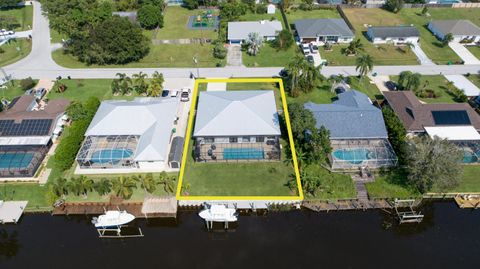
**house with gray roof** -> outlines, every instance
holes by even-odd
[[[268,41],[275,39],[279,32],[283,30],[282,23],[277,20],[270,21],[264,20],[259,21],[250,21],[232,22],[228,22],[228,40],[230,44],[240,44],[244,42],[248,38],[249,34],[254,33],[258,33],[258,35]]]
[[[333,150],[329,157],[333,169],[357,169],[361,167],[377,168],[385,166],[391,166],[396,164],[397,158],[388,140],[388,134],[384,122],[383,115],[380,109],[373,105],[368,96],[360,92],[354,90],[350,90],[338,95],[338,99],[331,104],[319,104],[309,103],[305,104],[305,108],[311,111],[316,121],[316,128],[324,127],[330,131],[330,139]]]
[[[433,20],[428,24],[428,28],[438,39],[443,40],[445,36],[450,33],[453,35],[454,41],[458,42],[468,40],[469,43],[480,42],[480,27],[468,20]]]
[[[379,44],[392,43],[395,45],[400,45],[408,43],[416,44],[415,43],[419,42],[420,34],[416,27],[412,26],[370,26],[367,31],[367,35],[371,41],[375,44]]]
[[[196,143],[195,156],[203,161],[212,160],[218,161],[223,160],[271,160],[280,158],[279,145],[279,138],[281,134],[274,94],[272,90],[248,90],[240,91],[200,92],[199,97],[193,134]]]
[[[297,36],[299,41],[303,43],[318,42],[322,43],[326,42],[339,43],[347,43],[351,42],[354,38],[354,33],[348,26],[343,19],[337,18],[328,18],[324,19],[303,19],[295,21],[295,28]]]
[[[167,164],[170,151],[170,141],[174,134],[175,122],[179,101],[175,98],[137,98],[132,101],[118,100],[111,100],[103,101],[88,128],[85,134],[85,138],[77,157],[78,168],[76,173],[80,174],[95,173],[111,173],[140,170],[144,172],[155,172],[167,170]]]

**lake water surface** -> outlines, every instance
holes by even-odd
[[[424,205],[422,211],[426,216],[422,224],[406,224],[399,226],[390,214],[380,211],[354,211],[318,213],[308,211],[270,212],[265,216],[241,216],[238,225],[225,232],[220,227],[216,232],[207,231],[203,222],[194,211],[180,211],[177,220],[137,220],[135,224],[142,228],[145,237],[129,239],[100,239],[90,222],[91,216],[62,217],[45,214],[26,214],[18,225],[0,225],[0,269],[17,268],[63,268],[67,269],[86,268],[159,268],[378,268],[480,268],[480,210],[458,209],[454,202],[436,202]]]

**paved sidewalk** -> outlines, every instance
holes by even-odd
[[[475,57],[464,45],[457,42],[450,42],[449,45],[455,52],[464,62],[465,65],[473,65],[480,64],[480,60]]]

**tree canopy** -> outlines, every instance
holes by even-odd
[[[16,6],[21,2],[23,1],[21,0],[0,0],[0,8],[12,7]]]
[[[153,29],[157,27],[163,27],[163,23],[164,23],[162,12],[160,7],[149,4],[143,6],[138,10],[138,14],[137,15],[138,21],[143,28],[148,29]]]

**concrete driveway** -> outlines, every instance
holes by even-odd
[[[227,48],[227,65],[230,66],[242,66],[243,64],[242,59],[242,55],[241,46],[239,45],[233,44],[235,45],[228,45]]]
[[[412,49],[412,50],[415,54],[421,65],[435,65],[428,57],[421,48],[419,44],[417,43],[418,44],[413,44],[414,46]]]
[[[465,65],[473,65],[480,64],[480,60],[475,57],[464,45],[457,42],[450,42],[449,45],[455,52],[464,62]]]
[[[374,83],[381,92],[388,91],[390,90],[385,86],[385,84],[386,82],[390,80],[389,76],[380,75],[374,76],[369,75],[370,80]]]

